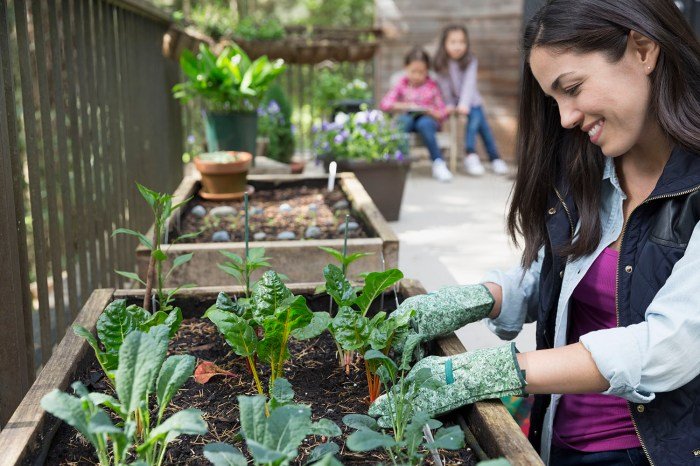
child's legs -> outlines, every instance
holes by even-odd
[[[423,115],[416,119],[414,125],[415,131],[419,133],[430,154],[432,160],[442,159],[442,155],[437,143],[436,134],[439,126],[437,121],[433,118],[427,115]]]
[[[481,116],[480,120],[479,131],[486,147],[487,152],[491,161],[501,158],[500,157],[498,150],[496,146],[495,139],[485,116],[481,107],[476,107],[471,110],[472,112],[478,109]]]
[[[398,126],[404,130],[402,131],[409,133],[414,131],[414,117],[409,114],[405,113],[398,116],[397,119]]]
[[[468,154],[476,152],[477,137],[483,116],[483,112],[476,111],[478,107],[472,107],[468,117],[465,132],[465,150]]]

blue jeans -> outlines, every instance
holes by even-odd
[[[608,466],[647,466],[649,463],[641,447],[618,450],[598,452],[585,452],[552,446],[550,457],[550,466],[566,466],[585,465]]]
[[[439,128],[438,122],[432,117],[428,115],[414,115],[406,113],[402,114],[398,117],[398,122],[405,132],[415,132],[419,134],[429,153],[432,160],[442,159],[442,154],[437,143],[436,134]]]
[[[486,119],[481,106],[471,107],[466,127],[465,142],[465,148],[467,153],[472,153],[476,152],[477,135],[480,134],[485,145],[490,159],[492,161],[500,158],[494,137]]]

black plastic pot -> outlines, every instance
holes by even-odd
[[[234,151],[247,152],[254,155],[256,151],[257,123],[257,114],[248,112],[225,113],[207,112],[205,120],[205,130],[207,143],[209,152],[222,151]]]
[[[337,172],[353,172],[365,189],[379,210],[387,221],[397,221],[400,215],[400,211],[406,179],[410,168],[410,161],[399,161],[392,160],[384,161],[370,161],[355,159],[344,159],[337,161]],[[318,157],[323,161],[327,173],[330,162],[334,160],[330,157]]]

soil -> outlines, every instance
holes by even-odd
[[[320,230],[320,234],[312,239],[343,239],[344,233],[338,231],[339,226],[345,222],[345,216],[349,215],[349,222],[358,222],[358,229],[348,231],[348,238],[363,238],[375,236],[355,213],[348,208],[334,209],[334,205],[340,201],[348,202],[343,192],[337,189],[329,193],[326,188],[309,186],[293,186],[270,189],[257,189],[249,198],[249,220],[250,240],[253,241],[253,234],[263,231],[266,235],[264,241],[278,241],[277,235],[285,231],[294,232],[296,239],[304,239],[307,228],[315,224]],[[175,238],[181,235],[203,231],[199,236],[179,241],[181,243],[211,243],[213,234],[217,231],[224,230],[228,232],[232,242],[244,241],[244,200],[232,201],[207,201],[196,195],[184,208],[180,228],[171,228],[170,237]],[[216,217],[208,214],[201,218],[191,214],[192,208],[201,204],[209,213],[213,207],[231,206],[239,213],[234,216]],[[292,209],[288,212],[280,212],[280,205],[284,203],[289,204]],[[308,207],[313,203],[318,208],[315,212]],[[262,212],[255,213],[256,209]]]
[[[191,354],[201,360],[211,361],[236,375],[232,377],[215,376],[206,384],[198,384],[192,379],[188,380],[172,401],[167,415],[176,410],[192,407],[202,410],[210,432],[204,436],[181,436],[169,445],[165,465],[209,465],[202,455],[202,449],[205,444],[218,441],[234,444],[245,452],[244,442],[236,436],[239,429],[237,396],[243,394],[256,394],[245,360],[230,352],[227,343],[212,323],[197,317],[189,317],[184,320],[178,333],[170,343],[169,354]],[[353,366],[349,375],[338,366],[335,343],[330,335],[326,332],[318,338],[303,342],[291,341],[290,346],[291,359],[286,363],[285,374],[295,390],[295,402],[311,405],[313,420],[328,418],[343,428],[343,439],[333,439],[341,448],[338,458],[344,465],[373,465],[390,462],[387,456],[381,452],[355,453],[343,448],[345,437],[353,432],[342,423],[343,416],[352,413],[366,413],[368,405],[366,379],[361,364]],[[46,461],[46,465],[89,465],[98,464],[91,445],[72,427],[62,422],[52,441]],[[78,376],[87,386],[90,391],[111,391],[99,366],[91,356],[91,364]],[[475,465],[475,455],[468,447],[458,452],[440,451],[445,465]],[[299,447],[300,455],[293,464],[303,466],[310,451],[323,440],[319,437],[311,436]],[[309,298],[309,306],[315,310],[327,309],[328,296]],[[264,366],[260,365],[264,385],[268,378]],[[393,296],[385,300],[388,308],[394,300]],[[425,464],[433,464],[429,457]],[[192,313],[185,310],[186,317]]]

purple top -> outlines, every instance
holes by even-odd
[[[483,104],[483,100],[477,88],[477,77],[478,61],[474,56],[465,70],[461,69],[458,62],[452,59],[448,60],[448,68],[447,73],[437,73],[436,78],[446,105],[457,106],[462,106],[470,109]]]
[[[553,445],[588,452],[595,452],[640,447],[640,442],[636,434],[626,400],[617,396],[598,394],[565,394],[561,398],[554,423]],[[572,297],[570,321],[567,337],[567,344],[578,342],[580,337],[592,331],[617,327],[617,321],[615,307],[615,286],[618,251],[607,247],[596,259],[587,273],[575,289]]]

